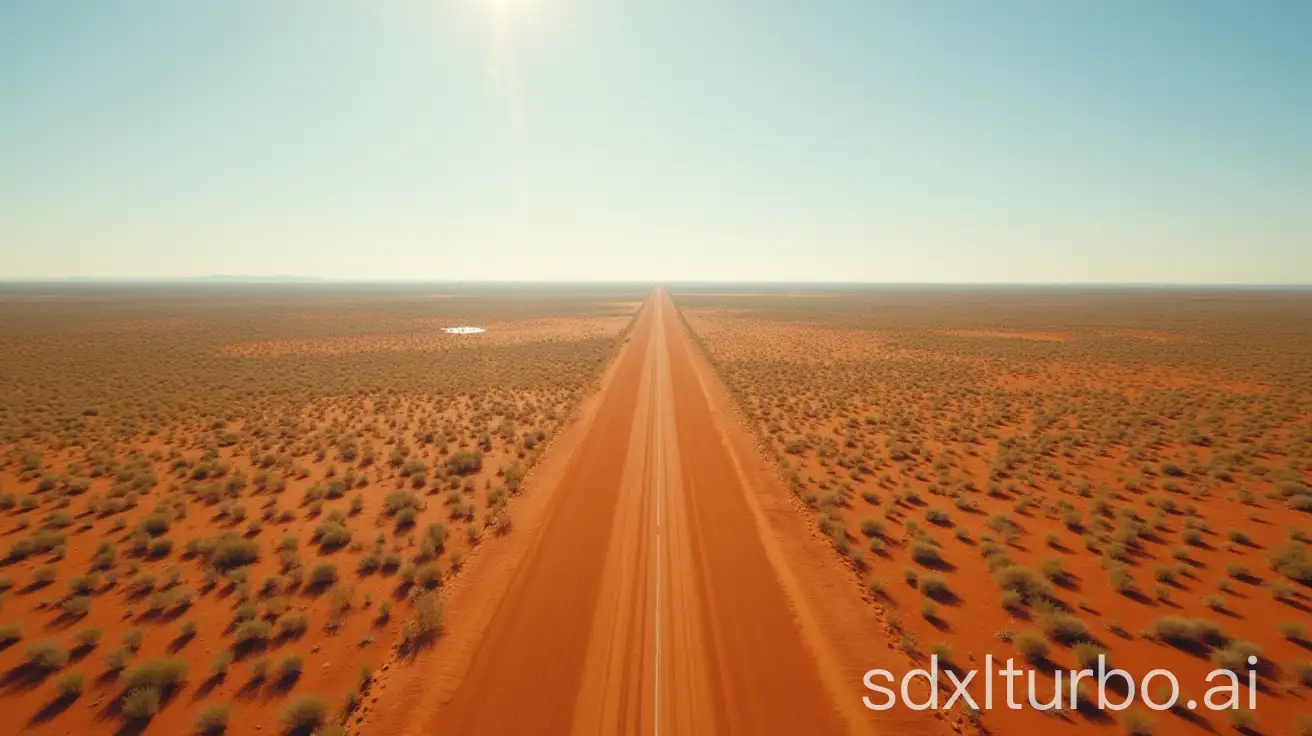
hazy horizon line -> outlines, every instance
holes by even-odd
[[[304,276],[285,274],[264,276],[250,275],[213,274],[201,276],[130,276],[96,277],[72,276],[60,277],[0,278],[0,286],[45,285],[168,285],[188,284],[209,285],[412,285],[588,285],[693,285],[779,287],[817,286],[821,287],[1029,287],[1193,288],[1276,289],[1312,289],[1312,282],[1198,281],[914,281],[726,279],[615,279],[593,278],[563,279],[441,279],[381,278],[369,279]]]

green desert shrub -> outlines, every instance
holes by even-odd
[[[296,638],[302,636],[308,628],[308,616],[297,614],[295,615],[286,615],[278,619],[279,635],[290,638]]]
[[[923,594],[931,598],[942,600],[951,597],[952,593],[947,583],[943,577],[938,575],[929,575],[927,574],[920,579],[920,589]]]
[[[859,526],[862,534],[868,537],[875,537],[882,536],[883,532],[883,525],[874,519],[868,517],[861,520]]]
[[[295,654],[290,654],[279,662],[276,669],[276,676],[279,682],[285,685],[293,682],[299,678],[303,670],[303,658]]]
[[[329,705],[323,697],[311,694],[298,695],[281,710],[279,721],[286,730],[307,733],[313,733],[326,724],[329,716]]]
[[[140,688],[152,688],[161,693],[168,693],[176,689],[185,681],[187,674],[187,665],[184,660],[173,658],[161,658],[148,661],[139,666],[126,671],[121,678],[126,690],[132,690]]]
[[[910,550],[910,555],[913,560],[923,565],[933,565],[939,563],[941,559],[938,547],[931,543],[919,540],[912,543]]]
[[[437,587],[441,582],[441,569],[434,563],[426,563],[415,567],[415,582],[425,588],[430,589]]]
[[[208,547],[208,557],[211,564],[220,570],[227,570],[252,564],[259,559],[259,544],[254,540],[247,539],[231,532],[224,532],[213,539],[202,545],[202,553]]]
[[[1268,558],[1272,569],[1292,580],[1305,584],[1312,584],[1312,555],[1309,555],[1305,544],[1298,541],[1291,541],[1272,550]]]
[[[1026,603],[1032,604],[1046,597],[1049,589],[1047,582],[1043,577],[1034,571],[1027,568],[1015,565],[999,568],[994,574],[995,581],[1002,590],[1015,592]]]
[[[214,656],[211,666],[211,670],[214,675],[219,678],[226,677],[234,658],[234,656],[231,650],[223,650]]]
[[[102,656],[106,666],[110,672],[118,672],[124,669],[131,657],[131,653],[125,648],[117,648],[107,652]]]
[[[1218,669],[1226,669],[1239,674],[1245,673],[1250,669],[1256,669],[1258,663],[1250,663],[1248,659],[1260,657],[1261,647],[1251,642],[1235,640],[1230,642],[1223,647],[1212,652],[1211,661]]]
[[[448,471],[456,475],[470,475],[481,471],[483,464],[483,453],[478,450],[453,453],[445,462]]]
[[[1063,612],[1053,611],[1040,616],[1040,626],[1044,634],[1053,641],[1066,645],[1070,645],[1087,638],[1089,633],[1087,625],[1077,617]]]
[[[307,581],[310,586],[321,587],[330,585],[338,580],[338,572],[336,566],[331,563],[326,562],[322,562],[315,565],[310,572]]]
[[[86,676],[80,673],[72,672],[64,675],[60,677],[56,684],[57,690],[61,698],[68,700],[78,697],[82,693]]]
[[[1227,638],[1216,623],[1208,619],[1168,616],[1160,618],[1150,623],[1146,630],[1149,635],[1164,642],[1179,646],[1216,645],[1225,642]]]
[[[121,710],[122,717],[129,722],[147,721],[159,712],[161,701],[161,693],[155,687],[140,687],[129,692],[123,698]]]
[[[36,642],[28,646],[25,652],[25,660],[27,664],[41,671],[50,672],[60,669],[67,664],[69,657],[68,651],[56,642]]]
[[[414,603],[415,607],[415,623],[419,639],[428,639],[440,633],[443,627],[443,608],[441,602],[433,592],[426,592],[417,596]]]
[[[314,536],[318,541],[322,552],[331,552],[346,546],[351,542],[352,534],[348,528],[336,522],[324,522],[315,527]]]
[[[217,704],[207,706],[197,713],[194,724],[196,732],[202,736],[217,736],[226,732],[231,712],[231,706],[227,704]]]
[[[1105,651],[1102,647],[1090,642],[1078,642],[1072,648],[1072,652],[1079,669],[1096,669],[1099,657],[1107,655]]]
[[[1033,632],[1023,632],[1013,638],[1013,643],[1022,656],[1032,663],[1041,663],[1046,659],[1048,652],[1048,645],[1042,636]]]
[[[75,636],[75,640],[79,648],[88,649],[94,648],[99,642],[102,636],[102,630],[96,626],[79,631]]]

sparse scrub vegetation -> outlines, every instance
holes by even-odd
[[[1152,661],[1177,672],[1197,658],[1236,668],[1262,643],[1262,662],[1306,659],[1303,628],[1293,622],[1307,606],[1307,531],[1289,527],[1308,505],[1308,473],[1312,471],[1312,372],[1305,366],[1311,331],[1290,303],[1264,298],[1226,302],[1204,318],[1187,297],[1145,290],[1135,304],[1094,292],[1036,292],[1026,295],[946,289],[920,294],[872,288],[833,291],[822,302],[767,292],[726,296],[675,293],[675,301],[761,442],[772,451],[792,494],[818,522],[859,531],[877,566],[862,577],[909,656],[918,638],[970,652],[988,651],[989,642],[976,640],[974,621],[1003,615],[1015,622],[1004,632],[1025,658],[1086,666],[1102,653],[1114,660]],[[933,619],[892,611],[907,602],[899,587],[877,583],[892,572],[922,594],[945,585],[958,596],[950,605],[921,606]],[[1258,695],[1264,725],[1295,717],[1285,699]],[[1174,730],[1137,710],[1120,719],[1127,734]],[[992,577],[999,596],[983,595],[978,582]],[[1036,715],[1029,730],[1052,728]],[[1212,728],[1233,726],[1217,715]]]
[[[0,519],[6,523],[0,554],[0,666],[46,667],[53,687],[85,672],[88,694],[111,681],[123,686],[110,709],[130,722],[184,729],[171,713],[185,707],[172,690],[198,690],[225,679],[235,661],[266,655],[267,685],[291,674],[291,643],[325,632],[312,643],[338,662],[355,655],[361,636],[331,636],[356,620],[387,619],[401,566],[410,563],[415,589],[437,591],[479,538],[514,533],[508,498],[521,492],[541,453],[610,359],[641,298],[618,308],[614,297],[572,296],[543,299],[501,294],[470,294],[449,303],[407,286],[385,301],[331,289],[303,297],[270,288],[252,302],[232,295],[126,290],[91,304],[74,291],[37,302],[4,299],[0,327]],[[396,606],[427,640],[441,632],[441,606],[435,597]],[[431,325],[445,314],[499,325],[475,340],[446,336]],[[52,729],[73,732],[101,728],[77,707],[52,713]],[[167,662],[184,658],[205,673],[197,682],[169,679]],[[217,713],[193,714],[199,732],[219,733]],[[269,706],[275,714],[288,695],[268,686]]]

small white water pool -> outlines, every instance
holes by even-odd
[[[473,326],[458,326],[454,327],[447,327],[441,329],[448,334],[473,334],[482,333],[486,331],[484,328]]]

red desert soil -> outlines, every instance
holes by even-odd
[[[947,728],[931,716],[905,711],[876,715],[862,708],[862,673],[890,655],[876,618],[843,568],[812,534],[768,461],[761,457],[701,353],[696,352],[669,298],[662,290],[646,303],[628,344],[593,397],[539,465],[531,490],[515,507],[517,533],[481,546],[447,596],[448,627],[434,648],[420,652],[411,666],[389,666],[351,726],[359,733],[815,733],[938,732]]]
[[[359,293],[339,287],[305,291],[244,287],[227,290],[52,290],[0,290],[0,528],[0,703],[9,731],[30,734],[219,732],[332,734],[374,692],[373,679],[398,651],[421,648],[441,628],[443,587],[490,541],[517,534],[509,508],[519,505],[523,480],[537,475],[538,462],[614,356],[632,319],[612,316],[613,303],[587,295],[475,294],[434,305],[420,290],[382,289]],[[492,332],[403,351],[385,351],[372,343],[341,354],[233,356],[223,348],[257,339],[331,341],[341,336],[409,335],[421,323],[498,325]]]
[[[1312,734],[1308,710],[1312,673],[1307,635],[1311,573],[1306,522],[1312,509],[1312,375],[1307,366],[1307,304],[1290,305],[1282,295],[1151,295],[1129,304],[1122,293],[1022,295],[874,290],[836,296],[822,305],[781,298],[709,299],[676,293],[676,303],[755,433],[771,450],[818,534],[826,536],[833,556],[861,575],[906,665],[883,666],[895,672],[926,665],[933,655],[963,671],[1012,657],[1036,662],[1034,684],[1019,683],[1019,697],[1050,702],[1058,671],[1085,665],[1100,655],[1139,678],[1160,667],[1179,675],[1181,697],[1173,711],[1150,713],[1139,701],[1127,711],[1008,709],[999,702],[963,733],[1128,734]],[[1213,686],[1203,679],[1215,667],[1247,672],[1247,656],[1257,656],[1255,707],[1222,713],[1187,706]],[[1168,342],[1107,337],[1137,324],[1181,338]],[[1067,341],[984,338],[1000,322],[1016,334],[1070,334]],[[983,705],[983,675],[971,690]],[[1154,682],[1153,696],[1162,703],[1164,683]]]
[[[1047,332],[1032,332],[997,330],[945,330],[943,334],[965,337],[972,337],[1029,340],[1044,342],[1062,342],[1070,340],[1071,336],[1063,333]]]

